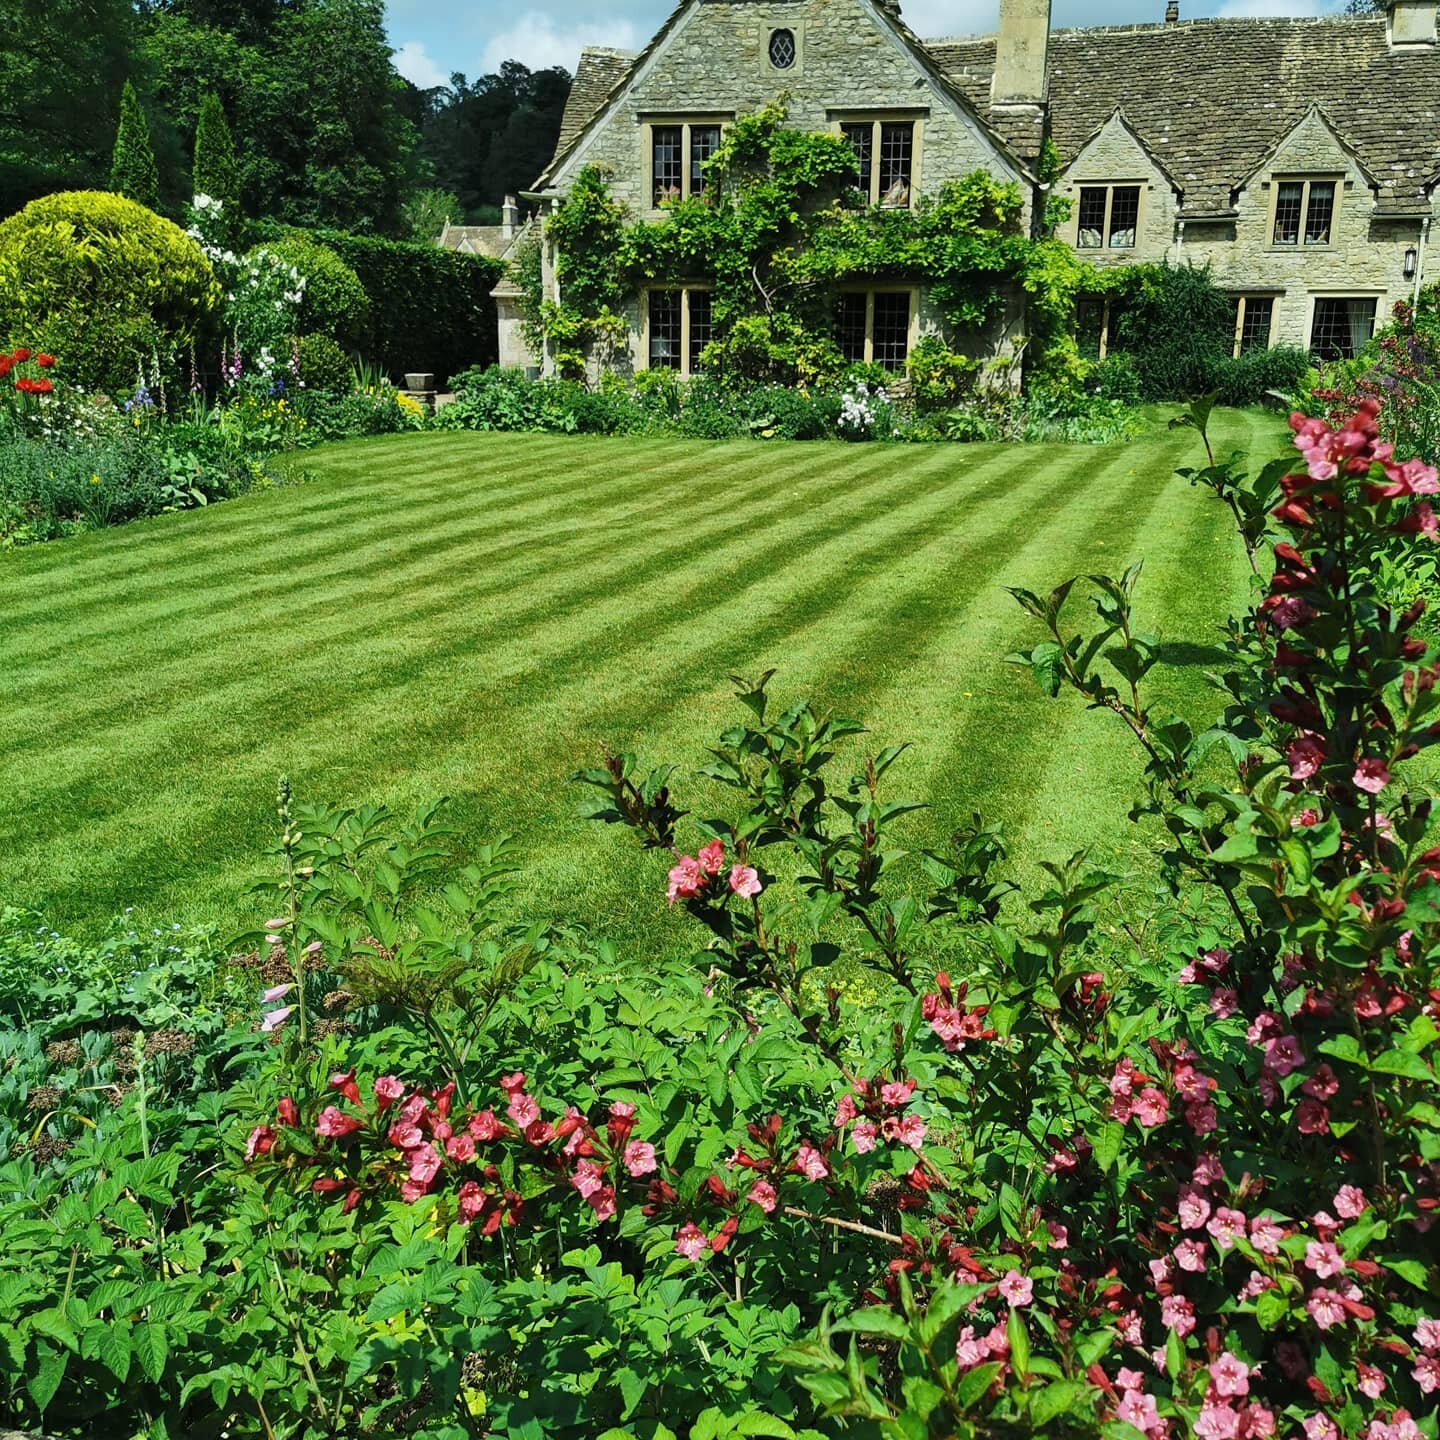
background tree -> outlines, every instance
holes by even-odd
[[[432,244],[441,233],[446,223],[462,223],[465,213],[457,197],[452,192],[431,187],[414,191],[404,205],[404,217],[409,239]]]
[[[239,212],[239,181],[234,144],[222,103],[213,92],[207,95],[202,105],[196,129],[192,174],[194,192],[205,194],[223,203],[229,212]]]
[[[420,159],[429,166],[436,185],[454,193],[464,208],[464,220],[489,221],[507,193],[531,189],[553,154],[572,81],[568,72],[558,67],[534,72],[518,62],[505,62],[500,71],[469,82],[463,74],[452,75],[450,87],[421,92],[411,87],[411,101],[421,129]]]
[[[135,87],[128,79],[122,87],[119,120],[110,174],[110,190],[155,210],[159,205],[159,173],[150,137],[149,123]]]
[[[128,0],[49,0],[42,6],[23,0],[0,0],[0,185],[0,217],[16,211],[29,200],[58,189],[101,188],[107,183],[114,139],[114,120],[123,82],[135,73],[135,12]]]

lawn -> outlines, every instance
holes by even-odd
[[[40,908],[57,926],[93,929],[127,905],[147,924],[204,919],[238,923],[272,837],[275,777],[287,773],[302,797],[406,804],[447,793],[467,843],[514,832],[528,856],[527,900],[533,913],[591,920],[624,943],[655,933],[657,860],[638,860],[619,834],[577,820],[570,774],[607,743],[699,763],[705,740],[735,715],[727,676],[778,667],[777,694],[806,693],[869,722],[879,742],[916,741],[898,776],[905,792],[934,806],[916,832],[956,824],[978,809],[1003,822],[1025,856],[1064,856],[1084,844],[1119,864],[1129,858],[1126,813],[1139,775],[1123,736],[1070,701],[1047,702],[1003,655],[1037,637],[1002,586],[1046,587],[1078,571],[1119,570],[1142,556],[1141,620],[1175,641],[1159,682],[1175,707],[1204,717],[1216,706],[1202,679],[1218,620],[1244,593],[1243,565],[1222,508],[1171,474],[1197,457],[1195,436],[1158,427],[1139,441],[1109,448],[725,444],[461,434],[394,437],[339,446],[306,457],[311,484],[0,556],[0,900]],[[1223,442],[1269,454],[1281,440],[1276,419],[1246,412],[1225,416]]]

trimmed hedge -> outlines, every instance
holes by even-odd
[[[364,346],[370,341],[372,308],[367,292],[355,271],[340,258],[331,247],[297,234],[257,246],[250,255],[265,251],[297,269],[306,281],[299,313],[299,328],[302,334],[326,336],[342,347]]]
[[[114,392],[133,388],[139,367],[162,363],[199,334],[217,308],[222,294],[201,247],[176,225],[134,201],[106,192],[61,192],[35,200],[0,225],[0,344],[47,349],[60,356],[64,380]]]
[[[506,270],[501,261],[444,250],[436,246],[322,230],[307,233],[333,251],[354,270],[370,299],[372,340],[367,356],[395,377],[409,371],[435,372],[439,385],[446,384],[450,376],[473,365],[488,366],[498,361],[498,326],[495,303],[489,294]]]

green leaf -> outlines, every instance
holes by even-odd
[[[1268,1331],[1276,1329],[1286,1318],[1290,1309],[1288,1301],[1279,1290],[1268,1290],[1258,1297],[1255,1308],[1257,1322],[1261,1328]]]
[[[169,1349],[164,1327],[154,1322],[146,1322],[135,1326],[133,1341],[134,1354],[145,1374],[155,1383],[159,1383],[163,1375]]]
[[[1419,1056],[1403,1049],[1391,1049],[1376,1057],[1371,1063],[1370,1068],[1373,1072],[1431,1083],[1437,1078]]]
[[[1124,1144],[1124,1127],[1117,1122],[1109,1121],[1102,1125],[1098,1131],[1090,1137],[1095,1161],[1103,1173],[1109,1173],[1115,1166]]]
[[[1075,1402],[1089,1393],[1089,1386],[1080,1381],[1064,1379],[1054,1381],[1038,1392],[1030,1401],[1029,1418],[1032,1425],[1043,1427],[1060,1415],[1071,1409]]]
[[[27,1381],[27,1388],[38,1410],[43,1415],[59,1388],[65,1374],[70,1354],[65,1349],[51,1351],[47,1348],[42,1351],[37,1373]]]
[[[958,1406],[962,1411],[968,1410],[984,1396],[1000,1373],[1001,1365],[997,1362],[988,1362],[967,1372],[956,1384],[956,1394]]]
[[[857,1312],[837,1322],[834,1327],[836,1332],[850,1332],[899,1340],[907,1339],[910,1328],[902,1317],[885,1307],[871,1307]]]
[[[1024,1378],[1030,1373],[1030,1347],[1028,1334],[1021,1311],[1017,1308],[1012,1308],[1007,1321],[1007,1337],[1010,1347],[1012,1364],[1016,1374]]]
[[[1417,1260],[1399,1257],[1386,1257],[1381,1260],[1381,1264],[1419,1290],[1427,1293],[1430,1289],[1430,1273],[1425,1265]]]
[[[121,1322],[105,1324],[101,1329],[99,1341],[98,1356],[119,1382],[124,1383],[130,1371],[133,1351],[129,1324]]]

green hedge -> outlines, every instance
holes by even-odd
[[[326,230],[310,232],[312,238],[326,245],[354,270],[370,299],[372,340],[366,356],[396,377],[407,371],[434,371],[441,386],[454,374],[473,365],[487,366],[498,361],[498,328],[495,304],[489,293],[504,275],[501,261],[443,250],[433,245],[379,239]]]

